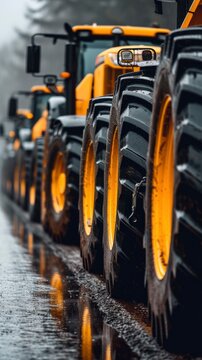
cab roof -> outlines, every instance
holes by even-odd
[[[49,88],[44,85],[36,85],[32,87],[31,90],[32,93],[38,92],[42,92],[48,94],[52,93],[51,92]],[[63,86],[57,86],[58,91],[62,93],[63,92],[64,88]]]
[[[94,35],[112,35],[113,28],[114,29],[118,28],[123,31],[123,35],[126,36],[139,36],[154,37],[158,35],[159,34],[166,34],[170,32],[170,30],[163,28],[143,27],[130,26],[126,26],[110,25],[111,26],[105,25],[100,26],[102,25],[92,24],[94,25],[78,25],[73,27],[73,31],[76,32],[84,31],[89,31]]]

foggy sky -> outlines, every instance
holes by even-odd
[[[31,0],[0,0],[0,47],[8,42],[13,38],[14,38],[15,32],[15,26],[23,30],[26,26],[26,21],[24,17],[26,6],[30,1]]]

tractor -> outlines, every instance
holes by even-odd
[[[35,34],[32,38],[32,44],[28,49],[28,73],[40,74],[40,47],[37,43],[37,37],[52,37],[55,43],[58,39],[66,39],[65,52],[65,68],[61,76],[64,80],[65,104],[65,116],[58,116],[60,109],[64,109],[64,99],[60,99],[62,104],[55,105],[53,98],[49,103],[48,127],[45,136],[45,144],[43,160],[43,168],[41,181],[33,181],[35,193],[41,194],[41,220],[44,227],[54,240],[66,243],[78,243],[79,238],[78,227],[78,206],[81,150],[83,133],[86,123],[86,112],[89,117],[92,102],[89,106],[90,99],[94,97],[99,106],[101,97],[105,104],[103,111],[109,114],[115,81],[118,75],[132,71],[128,67],[122,68],[117,63],[117,47],[121,47],[136,44],[136,48],[140,47],[140,53],[152,48],[158,58],[161,49],[159,47],[168,33],[168,29],[106,26],[76,26],[72,28],[67,24],[65,24],[66,35],[42,34]],[[33,174],[38,171],[36,166]],[[53,109],[58,109],[54,115]],[[141,70],[137,66],[136,71]],[[33,179],[37,177],[33,175]]]
[[[5,157],[4,165],[3,184],[7,177],[6,172],[9,176],[7,183],[9,194],[23,209],[27,209],[28,199],[29,195],[28,190],[30,166],[31,166],[30,161],[33,148],[33,143],[32,138],[38,135],[39,132],[38,127],[38,122],[40,122],[40,128],[44,128],[44,119],[46,115],[45,111],[47,102],[51,95],[51,90],[46,86],[41,85],[37,86],[33,86],[31,91],[19,91],[14,93],[10,99],[8,115],[11,120],[14,121],[14,129],[9,132],[7,139],[7,143],[6,147],[7,151]],[[28,106],[29,109],[19,109],[19,101],[22,102],[22,98],[28,98],[29,103]],[[11,161],[8,168],[8,163],[7,154],[11,159]]]
[[[138,300],[147,300],[153,335],[162,346],[171,351],[201,353],[202,347],[200,327],[202,319],[202,264],[201,260],[202,248],[202,130],[200,120],[202,85],[201,79],[202,47],[202,4],[200,0],[166,1],[155,0],[157,13],[161,13],[170,5],[172,13],[177,12],[177,25],[182,27],[170,33],[166,38],[155,78],[131,75],[121,76],[117,80],[113,97],[108,130],[104,171],[104,187],[101,191],[104,195],[103,221],[104,273],[109,294],[114,297],[132,297]],[[87,262],[98,261],[95,243],[92,240]],[[134,60],[133,51],[128,48],[121,55],[122,60],[127,57],[132,66]],[[91,176],[91,189],[99,190],[92,169]],[[96,198],[92,206],[90,219],[96,219]],[[84,180],[83,203],[87,192],[87,187]],[[143,83],[147,85],[147,90],[143,87]]]

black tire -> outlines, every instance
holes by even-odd
[[[44,137],[36,139],[34,150],[31,159],[30,185],[29,190],[29,210],[30,220],[34,222],[40,222],[41,216],[41,190],[42,172],[43,166],[44,144]]]
[[[153,334],[160,344],[173,351],[187,351],[197,353],[202,351],[201,323],[202,319],[202,264],[201,260],[202,252],[202,165],[202,127],[201,123],[202,101],[202,68],[201,51],[202,29],[191,29],[176,31],[169,36],[162,60],[158,70],[154,94],[154,105],[153,109],[148,158],[148,182],[146,200],[146,231],[145,235],[146,253],[146,274],[149,306],[150,310]],[[173,204],[170,217],[171,227],[169,254],[168,260],[164,261],[165,265],[165,273],[163,277],[159,275],[155,256],[154,243],[158,241],[152,233],[154,225],[152,218],[154,211],[155,203],[152,197],[154,190],[153,182],[157,167],[154,159],[162,106],[167,95],[171,97],[171,113],[165,120],[163,127],[163,137],[168,137],[169,126],[173,126],[173,150],[174,154],[173,169],[174,186],[170,185],[169,191],[173,191]],[[157,182],[156,188],[161,195],[162,202],[164,201],[163,188],[159,187]],[[160,258],[165,258],[165,253],[161,252]]]
[[[31,151],[27,151],[23,149],[20,149],[19,152],[18,157],[19,155],[18,161],[20,174],[19,175],[19,204],[22,208],[24,210],[28,210],[29,198],[30,175],[31,163]]]
[[[140,76],[133,73],[129,76],[129,83],[126,76],[119,78],[116,87],[112,106],[108,136],[105,169],[104,219],[104,234],[103,238],[104,250],[104,269],[107,288],[110,295],[117,298],[134,298],[144,300],[145,298],[144,280],[145,260],[145,252],[143,246],[144,222],[144,200],[146,168],[146,158],[148,143],[150,121],[152,106],[152,98],[151,98],[154,80],[150,78]],[[115,214],[115,229],[113,239],[113,244],[110,245],[110,237],[108,227],[108,200],[109,188],[110,154],[112,150],[113,137],[117,130],[118,156],[117,173],[117,212]],[[133,193],[135,196],[136,204],[135,213],[132,214],[133,204]],[[115,178],[114,187],[116,182]]]
[[[47,167],[48,149],[49,142],[50,142],[53,131],[52,128],[50,128],[51,121],[48,121],[47,126],[47,127],[44,138],[44,152],[42,166],[41,186],[41,207],[40,211],[41,221],[44,231],[47,231],[47,225],[46,206],[46,180],[47,170],[46,172]]]
[[[13,199],[14,194],[13,179],[14,174],[15,158],[13,153],[11,154],[6,154],[8,155],[4,157],[2,161],[1,174],[1,187],[3,194],[7,195],[9,198]]]
[[[15,156],[15,160],[13,176],[13,183],[14,193],[13,197],[15,202],[18,204],[20,204],[20,174],[21,162],[21,158],[22,150],[20,149],[16,152]]]
[[[53,239],[54,241],[61,242],[66,244],[77,243],[79,242],[78,224],[78,207],[79,185],[79,176],[83,126],[77,126],[69,128],[63,126],[60,124],[56,125],[52,136],[49,143],[45,184],[46,200],[46,227],[47,231]],[[64,206],[61,211],[57,212],[54,207],[54,203],[52,198],[51,187],[53,165],[58,153],[61,153],[64,159],[64,166],[66,170],[67,177],[66,181]]]
[[[104,167],[106,148],[107,134],[109,122],[109,117],[111,108],[112,96],[104,96],[106,97],[96,98],[91,100],[88,113],[83,137],[81,161],[80,180],[80,194],[79,199],[80,219],[79,223],[80,233],[80,249],[84,267],[87,271],[97,273],[103,273],[103,248],[102,244],[103,228],[103,216],[102,211],[103,207],[104,185]],[[93,215],[91,223],[88,230],[86,232],[84,201],[84,197],[86,196],[84,187],[85,181],[85,173],[87,157],[87,153],[89,144],[92,146],[94,166],[94,188],[91,192],[95,191],[93,207]]]

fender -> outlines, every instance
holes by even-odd
[[[23,128],[24,129],[20,129],[19,132],[19,138],[21,142],[22,143],[26,141],[31,141],[31,129],[27,129]]]
[[[67,115],[65,116],[61,116],[56,119],[54,125],[61,123],[62,125],[63,126],[67,128],[73,128],[79,127],[84,128],[85,126],[86,120],[86,116],[71,115]]]
[[[23,142],[22,143],[21,147],[24,151],[28,152],[32,152],[34,148],[35,143],[32,141],[25,141]]]
[[[55,119],[65,114],[66,98],[63,96],[54,96],[50,98],[47,105],[48,113],[48,120],[50,120]]]

